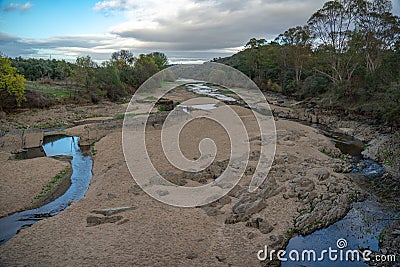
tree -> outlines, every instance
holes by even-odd
[[[149,78],[155,74],[159,71],[157,64],[155,63],[153,58],[147,55],[141,54],[137,60],[136,61],[134,67],[134,73],[135,77],[137,80],[137,86],[139,86],[143,83]]]
[[[393,48],[400,39],[400,19],[391,13],[392,7],[392,2],[389,0],[363,0],[360,5],[360,15],[356,25],[357,32],[361,33],[364,37],[360,46],[364,52],[365,56],[365,61],[367,69],[371,72],[374,72],[381,63],[383,58],[384,52],[391,48]]]
[[[103,90],[107,92],[107,97],[113,101],[117,100],[121,97],[127,94],[124,88],[124,84],[122,83],[118,74],[118,69],[110,62],[108,61],[103,63],[101,67],[97,70],[96,81],[97,85]]]
[[[87,91],[89,92],[91,87],[92,86],[95,74],[95,69],[97,66],[95,62],[93,62],[90,56],[85,56],[87,57],[77,57],[76,62],[77,69],[76,69],[75,73],[77,82],[80,84],[84,85]]]
[[[153,52],[147,55],[147,56],[151,57],[154,61],[156,65],[157,65],[159,70],[165,69],[168,64],[168,60],[167,56],[163,53],[159,52]]]
[[[353,29],[359,12],[357,2],[353,0],[337,0],[326,2],[323,7],[313,14],[308,21],[308,25],[312,37],[318,46],[324,50],[329,58],[331,69],[330,73],[315,69],[328,77],[335,83],[341,82],[347,78],[349,80],[357,65],[357,63],[352,62],[352,56],[345,53],[348,51],[348,42],[350,38],[352,29]]]
[[[134,64],[135,60],[136,60],[134,56],[133,57],[133,53],[127,50],[120,50],[120,51],[112,53],[111,57],[111,61],[115,63],[116,62],[120,63],[118,64],[130,65]]]
[[[265,39],[261,39],[251,38],[247,44],[246,43],[245,47],[248,52],[247,62],[248,68],[248,73],[249,77],[258,77],[259,81],[262,77],[261,65],[262,57],[260,49],[262,46],[266,45],[266,41]]]
[[[14,67],[12,67],[10,59],[4,57],[0,54],[0,97],[1,103],[0,107],[1,109],[5,108],[6,100],[11,97],[16,102],[19,107],[25,99],[24,93],[25,91],[25,78],[21,75],[17,73],[17,69]]]
[[[309,32],[307,27],[297,26],[298,27],[291,28],[286,31],[278,36],[275,40],[282,45],[281,52],[282,57],[284,62],[284,67],[287,69],[293,68],[295,71],[295,80],[297,83],[300,82],[303,71],[304,64],[305,64],[311,55],[311,40]]]

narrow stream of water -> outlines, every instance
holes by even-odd
[[[72,156],[73,158],[71,162],[72,166],[71,185],[67,191],[62,196],[51,202],[41,207],[34,209],[16,213],[0,219],[0,245],[4,243],[18,233],[19,230],[30,226],[39,220],[56,215],[68,207],[71,203],[84,197],[85,194],[89,186],[92,175],[92,160],[90,155],[84,155],[78,145],[79,137],[61,137],[46,143],[42,146],[46,156],[50,157],[59,155]]]
[[[346,240],[346,246],[340,249],[345,252],[349,250],[357,250],[361,247],[366,248],[370,250],[379,251],[379,237],[382,230],[393,222],[391,219],[396,218],[395,212],[379,203],[377,197],[371,194],[366,201],[351,204],[352,208],[344,218],[326,228],[316,231],[308,236],[296,236],[290,239],[286,249],[287,256],[291,251],[296,251],[315,250],[319,256],[322,251],[331,248],[334,250],[340,250],[337,245],[338,240],[342,239]],[[324,129],[322,133],[331,137],[334,142],[336,147],[340,149],[342,153],[353,156],[352,171],[350,175],[354,175],[366,182],[381,177],[385,172],[384,167],[377,163],[371,160],[363,158],[361,153],[363,149],[364,144],[359,140]],[[360,259],[359,261],[344,261],[340,262],[331,260],[326,255],[322,261],[290,261],[282,262],[281,266],[285,267],[290,266],[332,266],[367,267],[368,265]]]

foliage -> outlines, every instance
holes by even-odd
[[[159,71],[159,69],[152,56],[148,55],[141,54],[137,60],[136,60],[133,71],[134,76],[136,79],[137,84],[135,85],[139,86],[143,83],[149,78],[155,74]]]
[[[168,63],[168,59],[166,55],[164,53],[158,52],[153,52],[147,55],[153,59],[159,70],[161,70],[167,67]]]
[[[327,2],[311,16],[306,25],[292,27],[281,34],[272,42],[267,42],[263,39],[252,38],[245,46],[244,50],[230,57],[213,60],[231,66],[241,71],[251,78],[263,90],[280,91],[285,94],[301,97],[313,98],[327,107],[356,113],[367,116],[392,125],[400,125],[399,91],[400,85],[400,18],[391,13],[393,3],[389,0],[335,0]]]
[[[0,101],[1,99],[0,105],[0,109],[7,108],[7,102],[10,98],[17,103],[19,107],[25,98],[24,96],[25,86],[25,78],[21,75],[17,73],[17,69],[11,65],[11,60],[0,55]]]
[[[53,59],[38,59],[17,57],[13,59],[1,57],[1,75],[0,92],[1,102],[0,109],[6,108],[10,109],[21,104],[24,99],[34,97],[36,102],[44,100],[56,103],[74,102],[83,103],[90,101],[96,103],[106,96],[109,100],[118,102],[125,99],[128,95],[134,93],[137,88],[150,77],[168,66],[168,57],[162,52],[153,52],[146,55],[142,53],[137,59],[132,52],[125,49],[112,53],[110,60],[98,64],[89,56],[77,57],[74,63]],[[177,77],[171,72],[166,71],[163,78],[167,81],[175,81]],[[160,86],[162,80],[156,82],[154,86]],[[27,93],[25,93],[25,82],[27,86]],[[24,77],[29,81],[26,83]]]

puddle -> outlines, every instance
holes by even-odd
[[[221,91],[215,88],[212,88],[202,83],[193,83],[191,84],[187,84],[185,85],[188,90],[192,92],[200,95],[204,95],[212,97],[221,101],[230,102],[237,102],[237,99],[234,98],[229,96],[224,95]]]
[[[54,137],[46,137],[42,146],[44,152],[47,157],[51,157],[60,155],[73,157],[71,162],[72,168],[71,185],[67,191],[62,196],[51,202],[41,207],[31,210],[16,213],[0,219],[0,244],[4,243],[18,233],[19,230],[30,226],[39,220],[56,215],[68,207],[73,202],[82,198],[85,194],[89,186],[92,175],[92,161],[91,156],[83,154],[78,144],[79,137],[52,136]]]
[[[216,108],[217,108],[216,104],[198,104],[196,105],[178,105],[177,107],[182,109],[184,112],[189,114],[191,110],[212,110]]]

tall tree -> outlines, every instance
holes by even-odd
[[[295,71],[295,81],[299,82],[303,73],[304,64],[307,62],[311,55],[311,40],[309,32],[307,27],[297,26],[298,27],[291,28],[286,31],[278,36],[275,40],[282,45],[281,53],[283,60],[284,66],[286,69],[293,68]]]
[[[157,64],[155,63],[153,58],[147,55],[141,54],[137,60],[136,61],[134,67],[134,73],[135,77],[137,80],[137,86],[139,86],[143,83],[149,78],[155,74],[159,71]]]
[[[335,83],[341,82],[346,79],[350,79],[358,63],[352,62],[352,55],[347,55],[348,47],[348,43],[358,15],[358,4],[353,0],[337,0],[326,2],[323,7],[313,14],[308,21],[308,26],[316,44],[328,53],[331,67],[331,73],[321,72],[328,77]]]
[[[265,39],[261,39],[251,38],[247,44],[246,43],[245,47],[248,52],[247,62],[248,68],[248,73],[249,77],[258,77],[259,80],[261,80],[262,73],[261,69],[262,57],[261,49],[260,48],[265,45],[266,45],[266,41]]]
[[[357,22],[357,32],[361,33],[364,37],[360,46],[364,50],[366,67],[370,72],[374,72],[381,63],[385,52],[389,49],[394,48],[395,44],[399,42],[400,38],[400,19],[391,13],[392,7],[392,2],[389,0],[362,0],[360,6],[360,14],[359,19]]]
[[[134,64],[135,60],[135,58],[132,52],[128,50],[120,50],[120,51],[112,53],[111,57],[111,61],[115,63],[117,62],[119,64],[126,65],[130,65]]]
[[[76,62],[77,69],[75,72],[76,77],[76,81],[80,84],[84,85],[87,91],[90,91],[92,85],[94,80],[95,72],[95,68],[97,67],[96,63],[92,60],[90,56],[85,56],[87,57],[77,57]]]

